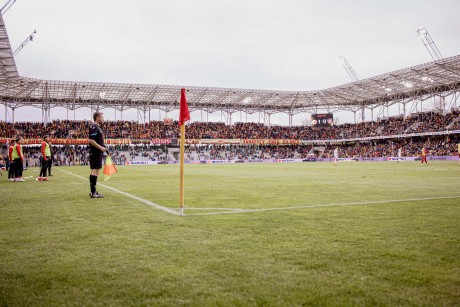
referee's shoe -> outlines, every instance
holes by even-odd
[[[92,198],[104,198],[104,195],[99,193],[96,191],[95,193],[91,193],[88,195]]]

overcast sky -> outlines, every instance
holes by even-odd
[[[444,57],[460,54],[460,0],[387,0],[383,1],[365,0],[300,1],[296,0],[234,0],[230,1],[208,0],[171,0],[167,1],[141,0],[124,1],[118,0],[18,0],[4,17],[13,50],[35,29],[37,34],[33,42],[29,43],[15,59],[20,75],[42,79],[74,81],[96,81],[267,89],[282,90],[318,90],[350,82],[350,78],[337,59],[344,55],[361,79],[430,61],[430,56],[416,34],[416,27],[425,25]],[[20,108],[16,113],[16,120],[42,120],[33,111]],[[64,110],[52,111],[52,118],[66,117]],[[274,117],[274,122],[287,124],[287,116]],[[124,119],[135,119],[135,112],[125,112]],[[89,117],[89,111],[81,111],[76,117]],[[300,123],[303,114],[294,119]],[[107,112],[106,116],[113,119],[114,115]],[[6,4],[7,0],[1,0],[0,5]],[[345,121],[348,115],[341,115]],[[219,118],[215,113],[213,119]]]

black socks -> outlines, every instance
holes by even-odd
[[[96,189],[97,179],[99,177],[92,175],[90,175],[89,179],[90,183],[91,192],[93,195],[96,191]]]

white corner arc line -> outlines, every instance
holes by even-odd
[[[131,194],[103,184],[99,183],[98,185],[102,186],[113,191],[128,197],[139,201],[143,203],[156,208],[165,212],[176,215],[180,215],[179,212],[178,212],[174,210],[157,204],[139,197]],[[89,180],[83,177],[59,168],[55,168],[57,169],[68,174],[75,176],[84,180],[88,181]]]

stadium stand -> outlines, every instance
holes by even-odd
[[[195,122],[187,125],[186,138],[191,139],[289,139],[312,140],[327,140],[372,137],[382,135],[400,135],[410,133],[417,133],[453,130],[458,126],[459,111],[455,111],[445,115],[438,113],[417,113],[405,118],[400,116],[385,118],[375,122],[366,122],[355,124],[346,124],[328,127],[290,126],[269,126],[259,123],[237,123],[233,125],[217,122]],[[48,133],[54,138],[87,138],[89,122],[85,121],[61,121],[57,120],[47,124],[40,123],[20,122],[14,124],[10,123],[0,122],[1,133],[0,137],[5,138],[15,135],[21,135],[25,138],[39,138]],[[179,129],[176,123],[172,125],[166,125],[160,121],[153,121],[145,124],[132,121],[106,121],[103,126],[106,138],[111,139],[127,138],[132,139],[160,139],[177,138],[179,134]]]
[[[417,156],[422,146],[428,146],[433,154],[438,156],[455,155],[460,141],[459,126],[459,111],[444,114],[432,112],[413,114],[405,118],[401,116],[385,118],[375,122],[366,122],[355,124],[348,124],[319,128],[304,126],[268,126],[258,123],[238,123],[231,125],[215,122],[194,122],[187,126],[187,139],[212,140],[231,140],[240,139],[255,140],[259,139],[278,140],[298,140],[300,143],[279,145],[254,143],[242,144],[223,143],[219,144],[188,144],[185,159],[194,161],[205,160],[253,160],[276,159],[305,159],[314,153],[317,158],[330,158],[334,147],[339,146],[342,158],[365,157],[393,157],[399,146],[403,147],[404,156]],[[177,124],[169,125],[159,121],[144,123],[129,121],[108,121],[103,124],[107,139],[128,139],[131,145],[125,144],[113,145],[112,156],[115,164],[125,164],[131,161],[155,161],[164,162],[175,159],[170,149],[178,146],[172,140],[178,137],[179,132]],[[39,139],[44,135],[49,134],[55,139],[87,139],[89,121],[61,121],[57,120],[47,124],[27,122],[10,123],[0,122],[0,139],[3,139],[2,154],[6,155],[6,140],[12,136],[21,135],[26,139]],[[88,154],[85,145],[54,145],[56,165],[88,164]],[[38,146],[30,145],[24,150],[30,166],[38,165],[40,153]],[[329,141],[318,147],[307,143],[301,143],[300,140],[320,142]],[[156,139],[171,140],[162,144],[151,142]],[[442,135],[429,135],[436,132],[447,132]],[[369,138],[369,139],[357,141],[352,138]],[[417,135],[423,133],[428,135]]]

